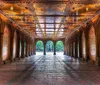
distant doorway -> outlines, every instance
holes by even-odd
[[[49,40],[48,42],[47,40],[46,47],[46,54],[53,54],[54,50],[54,43],[53,42]]]
[[[57,54],[62,54],[63,56],[64,52],[64,45],[62,41],[57,41],[56,44],[56,54],[59,55]]]
[[[36,42],[36,55],[43,54],[44,48],[43,41],[40,40]]]

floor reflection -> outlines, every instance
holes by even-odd
[[[59,53],[59,55],[49,55],[51,54],[47,55],[37,55],[26,58],[23,60],[17,61],[10,64],[5,65],[1,66],[0,73],[0,85],[100,85],[100,80],[99,82],[100,76],[100,67],[97,66],[92,64],[93,63],[88,63],[82,62],[78,60],[75,60],[75,59],[68,56],[63,55],[63,53]]]

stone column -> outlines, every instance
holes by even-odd
[[[68,54],[70,57],[70,44],[68,44]]]
[[[36,55],[36,42],[34,40],[33,47],[33,54]]]
[[[71,44],[69,44],[69,56],[71,56]]]
[[[67,54],[69,57],[69,43],[67,46]]]
[[[96,58],[97,56],[96,61],[97,59],[96,63],[99,67],[100,65],[100,36],[99,38],[100,34],[100,28],[96,36],[97,41],[96,39]],[[100,26],[100,25],[99,24],[99,26]]]
[[[44,48],[43,56],[44,55],[46,55],[46,49]]]
[[[100,65],[100,14],[96,22],[95,23],[95,27],[96,39],[96,63],[99,67]]]
[[[69,56],[71,56],[71,44],[69,44]]]
[[[34,55],[34,48],[32,43],[32,55]]]
[[[30,42],[29,45],[29,56],[31,56],[30,53]]]
[[[46,41],[43,41],[44,46],[44,50],[43,55],[46,55]]]
[[[71,41],[71,57],[73,57],[73,46]]]
[[[20,32],[18,31],[16,31],[17,35],[17,40],[16,53],[16,58],[20,59]]]
[[[27,54],[29,57],[29,43],[27,43]]]
[[[32,56],[32,43],[30,46],[30,53]]]
[[[70,55],[72,58],[72,45],[70,43]]]
[[[75,57],[75,42],[73,42],[73,57]]]
[[[31,42],[31,55],[33,55],[33,44]]]
[[[82,34],[80,30],[79,37],[79,58],[82,59]]]
[[[32,54],[32,42],[30,46],[31,50],[31,56]]]
[[[86,36],[86,60],[88,63],[89,57],[89,47],[88,36],[86,34],[85,38]]]
[[[0,63],[2,61],[2,57],[3,45],[3,33],[0,33]]]
[[[78,58],[78,43],[76,38],[75,45],[75,58]]]
[[[7,25],[10,30],[9,43],[8,58],[6,58],[12,62],[14,60],[13,57],[13,51],[14,39],[14,29],[12,25],[13,24],[7,24]]]
[[[54,42],[54,55],[56,55],[56,42]]]
[[[31,44],[29,44],[29,54],[31,57]]]
[[[21,52],[21,58],[22,58],[26,57],[24,55],[24,48],[25,50],[24,45],[25,47],[24,43],[24,39],[21,40],[22,45]],[[22,36],[22,38],[23,38],[23,37]]]
[[[5,23],[2,19],[1,17],[2,15],[0,13],[0,64],[2,60],[2,58],[3,54],[2,56],[3,46],[3,39],[4,31]]]
[[[28,45],[26,40],[26,57],[28,57]]]
[[[72,55],[73,51],[72,42],[71,43],[71,57],[73,57],[73,53]]]
[[[66,42],[63,42],[64,46],[64,55],[66,55]]]
[[[30,44],[28,44],[28,53],[30,57]]]
[[[14,38],[14,33],[11,33],[10,38],[10,49],[9,53],[8,58],[12,63],[13,60],[13,50]]]

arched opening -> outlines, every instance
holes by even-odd
[[[64,45],[62,41],[57,41],[56,44],[56,54],[60,54],[63,55],[64,53]]]
[[[17,35],[15,31],[14,34],[14,39],[13,43],[14,41],[13,46],[13,60],[16,56],[16,48],[17,42],[16,44],[17,40]]]
[[[96,59],[96,44],[95,31],[93,25],[90,29],[89,34],[89,56],[91,60],[95,61]]]
[[[8,59],[10,48],[10,32],[7,26],[6,25],[4,29],[3,42],[3,50],[2,53],[3,51],[2,55],[4,55],[2,57],[3,61]]]
[[[48,42],[47,40],[46,46],[46,50],[47,54],[53,54],[54,50],[54,43],[53,42],[49,40]]]
[[[36,42],[36,53],[37,55],[42,53],[43,55],[44,48],[43,41],[40,40]]]
[[[83,32],[82,37],[82,56],[85,60],[86,58],[86,45],[85,34]]]

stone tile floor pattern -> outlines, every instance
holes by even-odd
[[[67,56],[61,55],[56,55],[56,56],[48,54],[48,55],[45,56],[41,55],[32,56],[24,59],[19,60],[21,61],[16,61],[12,63],[0,66],[0,85],[100,85],[100,67],[92,64],[91,62],[86,63],[86,62],[79,61]]]

